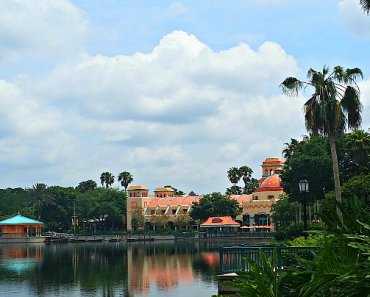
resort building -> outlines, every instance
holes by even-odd
[[[19,214],[10,218],[0,221],[0,243],[7,243],[30,242],[41,242],[45,240],[45,238],[41,236],[41,230],[43,223],[39,221],[29,218],[23,216]]]
[[[155,225],[158,225],[158,221],[162,221],[163,226],[167,225],[167,227],[174,229],[186,223],[189,225],[190,219],[189,214],[194,203],[200,201],[203,197],[192,194],[177,196],[172,188],[162,187],[154,190],[154,195],[149,195],[149,187],[141,185],[139,186],[130,186],[128,189],[127,214],[127,231],[133,230],[133,223],[140,215],[144,220],[145,228],[150,229],[155,229]],[[259,180],[259,188],[253,193],[249,195],[245,194],[241,195],[232,195],[231,198],[236,200],[244,211],[234,221],[240,224],[240,228],[249,231],[274,231],[274,226],[270,217],[271,207],[279,198],[283,193],[283,189],[280,184],[281,180],[279,174],[283,168],[284,162],[278,158],[267,158],[262,164],[262,176]]]

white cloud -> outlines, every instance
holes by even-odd
[[[6,1],[0,1],[0,38],[1,42],[0,51],[0,63],[18,62],[31,58],[45,58],[65,56],[69,56],[81,49],[88,30],[86,17],[73,5],[67,0],[40,0],[36,1],[22,0],[8,0]]]
[[[347,0],[341,0],[337,6],[339,14],[343,20],[348,29],[353,33],[357,35],[362,37],[370,35],[370,18],[362,11],[360,6],[359,1]]]
[[[115,174],[127,169],[133,173],[136,182],[147,184],[152,188],[169,183],[186,191],[193,190],[197,192],[223,191],[228,185],[226,174],[228,167],[246,165],[253,167],[259,177],[259,165],[265,157],[279,156],[283,145],[292,135],[299,137],[303,127],[303,116],[296,116],[301,110],[303,100],[288,98],[282,95],[278,85],[286,76],[297,74],[297,62],[276,43],[266,41],[256,51],[244,43],[220,52],[215,52],[192,35],[178,30],[165,36],[151,52],[110,57],[86,55],[75,57],[74,61],[61,63],[50,73],[37,79],[24,77],[8,87],[15,95],[4,97],[4,102],[10,98],[19,98],[13,104],[28,111],[24,117],[31,126],[31,131],[25,126],[22,130],[25,135],[34,135],[16,142],[20,134],[14,133],[5,149],[15,144],[20,150],[13,155],[24,154],[23,160],[36,160],[41,166],[54,167],[53,173],[49,177],[50,170],[45,170],[45,175],[35,170],[34,182],[47,180],[54,184],[76,185],[84,179],[98,179],[101,172],[108,170]],[[18,127],[16,117],[10,120],[9,127]],[[26,174],[25,181],[29,182],[31,176]],[[10,152],[2,151],[6,155]]]

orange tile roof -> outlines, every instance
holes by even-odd
[[[252,200],[252,195],[243,194],[243,196],[242,194],[238,200],[238,202],[241,206],[244,202],[248,202]]]
[[[176,197],[172,200],[171,205],[171,207],[178,207],[176,206],[180,205],[181,202],[184,198],[184,196],[178,196],[180,197]]]
[[[188,205],[192,204],[193,200],[197,197],[195,196],[188,196],[181,202],[181,206],[190,206]]]
[[[280,176],[278,174],[274,174],[264,179],[259,188],[254,191],[257,192],[276,191],[282,191],[283,189],[280,184],[281,180]]]
[[[158,206],[160,202],[163,198],[159,198],[156,197],[152,200],[151,201],[149,205],[147,206],[151,208],[153,207],[157,207]]]
[[[159,206],[162,207],[167,207],[174,198],[175,197],[168,197],[164,198],[161,202],[160,200]]]
[[[203,223],[199,226],[204,227],[240,227],[240,224],[234,221],[231,216],[223,216],[219,217],[209,217],[206,222]]]

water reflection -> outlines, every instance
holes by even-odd
[[[137,297],[142,296],[189,296],[189,292],[195,296],[210,296],[217,293],[216,275],[219,271],[218,247],[221,243],[187,242],[170,242],[152,243],[132,243],[128,244],[118,243],[107,243],[91,244],[87,243],[46,245],[42,244],[22,245],[0,245],[0,280],[1,294],[8,296],[123,296]]]

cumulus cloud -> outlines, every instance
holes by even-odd
[[[337,7],[339,14],[343,20],[348,29],[353,33],[361,37],[368,36],[370,35],[370,18],[362,11],[360,6],[359,1],[347,0],[342,0],[338,3]]]
[[[1,42],[0,51],[0,63],[20,62],[19,59],[24,60],[31,57],[45,58],[65,56],[70,56],[77,50],[81,49],[83,45],[83,41],[88,32],[87,21],[84,15],[73,5],[67,0],[55,0],[51,1],[47,0],[32,1],[24,0],[8,0],[6,1],[0,1],[0,38]]]
[[[228,167],[246,165],[255,168],[257,178],[260,174],[258,165],[267,157],[278,156],[285,141],[294,135],[298,138],[303,126],[303,117],[298,116],[304,99],[282,96],[278,86],[285,77],[299,72],[296,61],[274,42],[265,42],[255,50],[243,43],[217,53],[192,35],[181,31],[175,31],[163,37],[151,52],[108,57],[84,55],[75,57],[73,62],[62,62],[46,75],[38,78],[20,78],[12,84],[3,82],[2,88],[12,95],[2,97],[3,103],[12,98],[15,108],[27,113],[8,119],[10,125],[0,133],[13,135],[5,139],[9,142],[3,148],[3,155],[10,154],[5,149],[15,145],[21,152],[13,152],[15,160],[18,154],[24,154],[24,160],[33,159],[46,168],[53,167],[55,171],[49,176],[37,173],[34,182],[48,179],[50,183],[74,185],[85,179],[98,179],[101,172],[107,170],[116,174],[124,170],[132,171],[136,183],[148,184],[151,188],[169,183],[186,191],[193,190],[197,192],[223,191],[228,185],[226,174]],[[21,133],[26,136],[18,144]],[[18,118],[23,118],[25,122],[16,123]],[[14,132],[15,127],[23,132]]]

